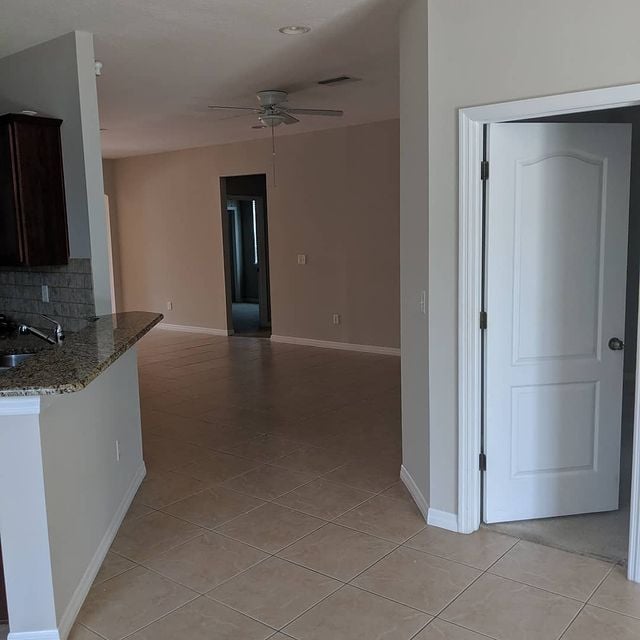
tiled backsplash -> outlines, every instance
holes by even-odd
[[[47,324],[39,315],[45,313],[61,323],[66,331],[77,331],[86,325],[86,318],[95,314],[91,265],[91,261],[87,258],[72,258],[66,266],[24,268],[14,267],[0,267],[0,312],[18,322],[46,328]],[[42,302],[42,285],[49,285],[49,302]]]

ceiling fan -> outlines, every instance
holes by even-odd
[[[319,116],[342,117],[343,110],[297,108],[289,107],[287,102],[288,98],[288,92],[280,90],[264,90],[257,93],[259,107],[209,105],[209,109],[232,110],[245,111],[256,115],[260,123],[253,128],[273,128],[282,124],[290,125],[300,122],[298,116]]]

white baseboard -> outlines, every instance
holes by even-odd
[[[233,332],[225,329],[218,329],[206,327],[192,326],[164,323],[166,322],[162,322],[157,325],[157,328],[161,329],[181,332],[221,336],[228,336],[233,334]]]
[[[281,343],[294,344],[304,346],[309,346],[323,348],[361,352],[372,353],[386,355],[400,356],[400,349],[396,348],[372,345],[367,345],[311,339],[290,336],[272,335],[270,341]]]
[[[6,640],[61,640],[61,637],[57,629],[49,630],[29,632],[19,632],[9,633]]]
[[[76,619],[82,605],[98,573],[116,535],[146,473],[144,461],[137,471],[126,493],[83,576],[75,590],[67,607],[60,619],[58,629],[55,636],[42,636],[31,634],[9,634],[8,640],[57,640],[67,638]]]
[[[409,492],[426,522],[429,509],[427,501],[410,474],[403,464],[400,471],[400,478]]]
[[[458,532],[458,518],[457,514],[452,513],[430,508],[428,509],[427,524],[440,528],[454,532]]]

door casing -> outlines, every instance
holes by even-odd
[[[479,467],[483,405],[482,380],[482,350],[483,336],[480,327],[480,314],[482,310],[483,252],[483,197],[481,171],[483,156],[483,129],[486,124],[640,105],[640,84],[626,85],[460,109],[459,114],[459,228],[458,287],[458,509],[456,530],[461,533],[471,533],[479,528],[481,520],[481,472]],[[640,583],[640,384],[636,384],[634,407],[634,438],[628,563],[628,579]],[[637,358],[636,380],[640,380],[640,358]],[[637,351],[640,357],[640,340]]]

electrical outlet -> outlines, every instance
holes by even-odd
[[[307,257],[306,254],[298,254],[297,257],[297,261],[298,265],[306,265],[307,261]]]
[[[173,302],[171,301],[167,301],[167,310],[173,310]]]
[[[44,283],[41,287],[41,297],[43,302],[48,302],[50,301],[49,294],[49,286],[45,284]]]
[[[334,313],[333,316],[333,324],[335,325],[339,325],[341,322],[341,318],[340,314],[336,313]]]
[[[116,461],[119,462],[120,460],[120,450],[119,441],[117,440],[116,439],[115,443]]]

